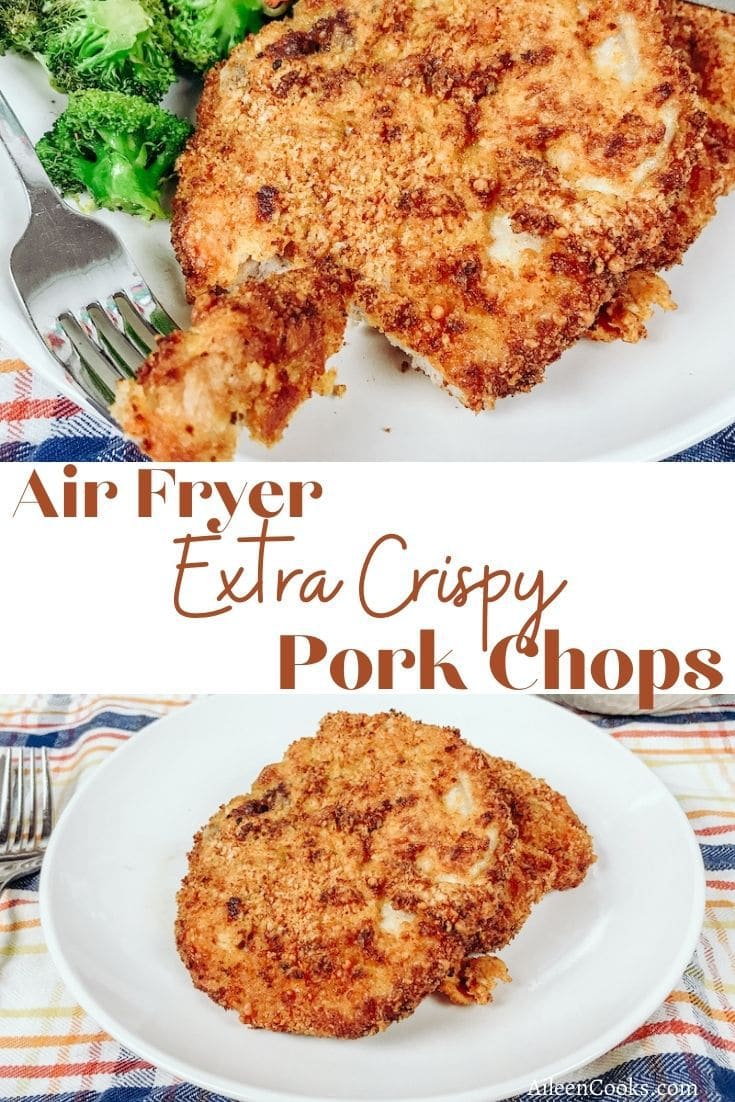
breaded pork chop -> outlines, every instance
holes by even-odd
[[[537,902],[550,891],[574,888],[582,882],[596,858],[589,833],[566,799],[546,783],[509,761],[486,755],[493,770],[498,791],[508,803],[518,835],[509,873],[502,890],[500,905],[490,920],[483,923],[468,945],[469,953],[486,954],[503,948],[517,935]],[[492,1001],[497,982],[509,982],[511,977],[504,963],[496,956],[470,955],[440,984],[439,993],[458,1005],[484,1004]]]
[[[714,214],[716,200],[735,186],[735,15],[676,0],[670,0],[673,46],[684,59],[692,72],[705,120],[703,137],[689,182],[675,204],[663,238],[653,257],[653,267],[665,268],[681,260],[682,255]]]
[[[651,260],[652,268],[644,267],[626,274],[618,291],[602,309],[589,335],[595,339],[607,341],[620,338],[633,342],[646,336],[645,323],[656,305],[668,310],[674,308],[665,282],[653,269],[665,269],[680,262],[684,253],[715,213],[717,200],[735,186],[735,15],[677,0],[669,0],[669,13],[672,44],[692,72],[704,118],[703,140],[697,145],[694,166],[687,185],[672,208],[663,237]]]
[[[179,952],[196,986],[250,1025],[304,1034],[356,1037],[372,1033],[405,1016],[459,966],[468,941],[482,922],[491,922],[517,836],[505,801],[496,793],[494,771],[484,754],[466,744],[455,730],[417,723],[402,714],[354,715],[342,712],[325,716],[316,736],[292,743],[281,762],[265,768],[249,793],[225,804],[196,837],[178,899],[176,935]]]
[[[586,828],[569,804],[566,798],[542,780],[533,776],[510,761],[487,755],[498,792],[507,801],[518,836],[509,875],[504,885],[500,907],[480,928],[468,947],[475,952],[493,952],[505,946],[514,938],[529,915],[533,906],[549,891],[570,889],[579,885],[596,859],[591,838]]]
[[[691,75],[669,43],[666,16],[660,0],[516,0],[507,4],[469,5],[458,0],[368,0],[298,0],[291,20],[271,25],[242,44],[207,80],[194,139],[181,161],[174,217],[174,241],[193,299],[275,265],[309,267],[326,254],[357,272],[351,305],[473,409],[492,406],[496,398],[532,387],[550,362],[586,331],[627,270],[647,263],[661,243],[670,210],[687,185],[704,124],[691,85]]]
[[[232,459],[243,423],[253,438],[270,446],[280,438],[294,410],[313,393],[330,393],[334,376],[326,370],[326,360],[341,347],[345,322],[344,298],[339,282],[324,272],[302,270],[266,280],[227,295],[213,294],[198,302],[192,329],[176,332],[161,341],[136,378],[119,384],[112,412],[125,432],[152,458],[171,461]]]

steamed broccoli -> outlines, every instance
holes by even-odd
[[[166,0],[177,55],[186,64],[196,70],[202,72],[228,55],[232,48],[249,34],[260,29],[267,17],[273,17],[283,14],[289,6],[289,2],[271,8],[262,0]]]
[[[70,92],[91,88],[142,95],[154,102],[159,100],[174,81],[173,43],[161,0],[46,0],[42,5],[42,26],[35,52],[45,64],[59,91]]]
[[[90,90],[71,94],[67,108],[37,145],[37,152],[51,180],[63,194],[76,195],[88,191],[98,205],[148,217],[167,217],[161,205],[161,187],[174,173],[175,162],[191,130],[190,124],[140,97],[113,92]]]
[[[30,53],[34,49],[40,26],[40,0],[0,0],[0,55],[13,49],[23,53]]]

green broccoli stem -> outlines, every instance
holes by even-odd
[[[158,198],[158,191],[164,166],[159,159],[150,160],[146,145],[126,134],[109,131],[100,131],[103,152],[92,161],[82,157],[76,159],[79,176],[94,197],[111,200],[122,209],[134,213],[142,209],[155,218],[166,218],[165,213]]]

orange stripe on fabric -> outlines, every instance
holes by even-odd
[[[15,932],[24,929],[34,928],[40,926],[40,919],[31,919],[23,921],[19,921],[11,923],[0,923],[0,932]]]
[[[641,755],[669,755],[673,757],[681,757],[686,758],[692,756],[709,756],[716,760],[715,754],[718,753],[735,758],[735,747],[718,748],[718,751],[710,747],[700,747],[682,748],[680,751],[672,748],[662,748],[647,747],[641,751]]]
[[[176,700],[140,697],[96,697],[70,710],[36,709],[22,708],[0,713],[0,725],[11,726],[8,720],[28,718],[29,726],[35,730],[56,730],[78,725],[84,716],[90,718],[92,714],[106,706],[128,708],[141,705],[148,712],[185,706],[194,698]],[[60,721],[42,723],[34,722],[32,718],[42,716],[49,718],[57,715]]]
[[[101,739],[110,739],[122,742],[127,741],[129,734],[115,731],[103,730],[85,737],[78,742],[76,748],[72,750],[64,752],[60,752],[52,751],[53,755],[52,763],[55,766],[60,762],[78,758],[81,748],[86,747],[89,743],[97,741]]]
[[[53,775],[61,775],[76,771],[84,761],[94,755],[99,755],[112,752],[113,748],[107,748],[94,745],[90,746],[86,746],[76,755],[74,759],[67,764],[59,766],[53,760],[51,764],[51,770]]]
[[[686,1003],[694,1006],[713,1020],[722,1021],[735,1024],[735,1010],[717,1010],[711,1007],[703,1000],[699,997],[689,992],[681,990],[677,990],[672,992],[666,1002]]]
[[[103,1032],[97,1032],[87,1034],[41,1035],[17,1037],[0,1037],[0,1049],[17,1049],[47,1047],[68,1044],[89,1044],[94,1042],[110,1040],[110,1036]]]
[[[667,1034],[678,1035],[698,1035],[715,1047],[735,1052],[735,1041],[730,1041],[698,1026],[676,1020],[667,1022],[656,1022],[642,1027],[631,1035],[626,1043],[642,1040],[649,1037],[660,1036]]]
[[[735,889],[735,881],[733,882],[721,880],[707,880],[706,883],[707,887],[722,890]]]
[[[25,371],[29,370],[26,364],[19,359],[0,360],[0,373],[11,373]]]
[[[687,811],[687,817],[691,819],[709,817],[731,818],[735,819],[735,811],[730,811],[722,809],[718,810],[712,810],[700,809],[702,810]]]
[[[126,1060],[112,1061],[102,1061],[86,1063],[61,1063],[50,1065],[40,1065],[36,1067],[30,1067],[23,1065],[0,1065],[0,1078],[14,1079],[47,1078],[60,1078],[86,1075],[111,1074],[121,1074],[134,1070],[150,1068],[152,1065],[136,1058]]]
[[[86,702],[68,710],[49,708],[36,709],[27,707],[19,709],[11,709],[0,712],[0,718],[3,726],[19,726],[19,721],[27,721],[29,727],[35,730],[55,730],[77,725],[89,718],[94,712],[103,708],[108,698],[99,697]],[[56,718],[53,722],[39,723],[41,715],[49,720]]]

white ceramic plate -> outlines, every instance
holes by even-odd
[[[270,452],[244,438],[240,452],[242,458],[366,460],[528,460],[655,459],[672,453],[735,421],[735,359],[731,322],[732,289],[735,284],[735,195],[720,203],[719,215],[669,278],[679,312],[654,317],[648,340],[636,346],[581,343],[549,369],[548,381],[529,394],[500,402],[495,411],[473,416],[421,374],[396,370],[402,358],[381,336],[362,327],[354,329],[336,362],[348,392],[340,399],[312,399],[297,414],[282,443]],[[0,221],[0,329],[17,347],[19,352],[62,391],[78,399],[59,368],[29,330],[8,277],[5,261],[26,220],[25,200],[6,157],[0,153],[0,192],[3,197],[3,217]],[[101,217],[117,228],[153,288],[180,322],[186,318],[181,282],[165,224],[151,225],[123,214]],[[51,95],[41,67],[13,56],[0,59],[0,83],[34,141],[50,125],[64,98]],[[183,112],[191,109],[195,97],[184,84],[171,94],[168,103]]]
[[[223,801],[246,789],[265,763],[279,758],[290,740],[313,733],[323,712],[344,706],[344,697],[210,697],[158,723],[120,749],[69,805],[52,837],[41,881],[42,921],[49,948],[72,994],[105,1029],[141,1056],[200,1086],[249,1102],[284,1102],[297,1099],[486,1102],[517,1094],[543,1078],[562,1075],[608,1051],[648,1017],[676,984],[695,946],[703,915],[704,877],[698,847],[682,811],[652,773],[606,734],[557,706],[534,698],[474,697],[361,697],[354,710],[402,709],[417,718],[456,725],[473,743],[516,760],[565,792],[594,835],[599,860],[579,889],[546,897],[504,956],[513,977],[489,1007],[457,1008],[428,998],[410,1018],[377,1036],[354,1041],[304,1038],[251,1030],[193,988],[172,941],[176,894],[193,834]]]

